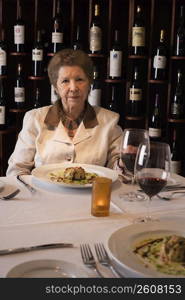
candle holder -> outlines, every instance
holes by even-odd
[[[112,180],[108,178],[104,177],[97,177],[93,180],[92,189],[92,196],[91,209],[91,213],[93,216],[100,217],[108,216],[109,214],[110,206],[111,190]]]

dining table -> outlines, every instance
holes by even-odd
[[[138,190],[137,184],[134,185],[122,183],[119,179],[112,183],[110,210],[109,216],[103,217],[96,217],[91,214],[91,201],[92,187],[80,188],[68,187],[57,185],[43,181],[32,175],[22,175],[23,180],[35,188],[36,192],[32,193],[22,184],[17,180],[15,176],[0,177],[1,188],[0,191],[0,197],[9,193],[19,187],[20,191],[15,197],[8,201],[0,200],[0,250],[12,248],[23,247],[52,243],[72,243],[74,247],[66,248],[49,249],[4,255],[0,255],[0,278],[6,278],[9,272],[18,265],[28,262],[38,260],[53,260],[62,261],[73,264],[79,268],[79,277],[98,277],[98,273],[84,265],[81,256],[80,245],[85,243],[90,245],[96,259],[96,255],[94,247],[95,243],[103,243],[110,255],[110,250],[108,246],[108,242],[112,234],[119,229],[133,224],[133,220],[137,217],[144,216],[146,212],[146,201],[138,201],[134,202],[124,201],[120,195],[131,190]],[[185,224],[185,189],[184,193],[175,195],[169,201],[154,197],[151,203],[151,213],[160,219],[168,220],[172,217],[176,216]],[[98,265],[107,279],[112,276],[107,267]],[[180,182],[185,185],[185,178],[176,174],[172,174],[172,179]],[[125,271],[125,277],[129,276]]]

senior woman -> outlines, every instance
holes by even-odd
[[[10,157],[8,163],[7,175],[30,174],[33,168],[38,167],[44,164],[68,162],[92,164],[112,168],[119,158],[120,142],[122,134],[122,129],[118,125],[119,115],[115,113],[100,107],[92,107],[87,101],[90,85],[92,81],[93,65],[91,60],[86,53],[80,50],[65,49],[56,53],[50,61],[48,67],[48,73],[50,81],[59,97],[59,99],[55,104],[36,109],[32,109],[25,114],[23,122],[23,127],[19,135],[14,151]]]

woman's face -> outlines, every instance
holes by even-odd
[[[84,104],[89,92],[90,84],[88,77],[86,75],[83,70],[78,66],[62,66],[59,70],[57,82],[56,86],[56,90],[59,95],[61,98],[64,109],[70,112],[70,111],[75,109],[80,110],[84,108]]]

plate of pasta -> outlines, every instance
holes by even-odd
[[[107,168],[101,166],[85,164],[71,163],[62,163],[60,164],[54,164],[44,165],[34,169],[32,172],[33,176],[42,181],[59,186],[65,187],[80,188],[87,188],[92,186],[92,182],[96,177],[101,176],[106,177],[112,179],[112,182],[116,181],[118,177],[117,171]]]
[[[155,222],[135,224],[121,228],[113,233],[108,240],[108,248],[114,265],[121,275],[131,277],[156,277],[163,278],[170,277],[168,278],[180,277],[185,278],[185,229],[184,227],[185,219],[172,218],[169,220],[163,220],[159,222]]]

